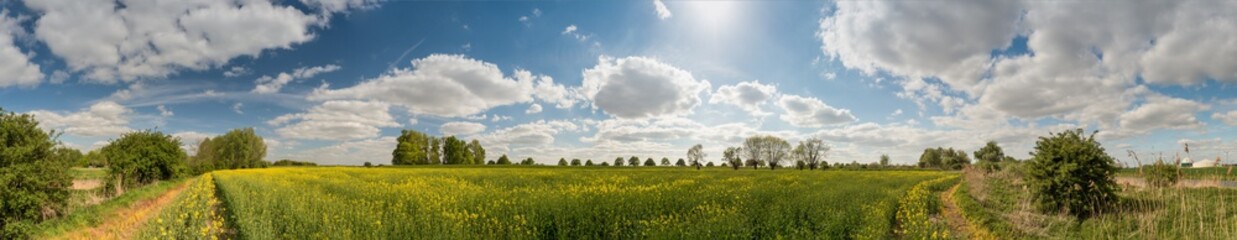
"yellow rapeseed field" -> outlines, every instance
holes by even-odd
[[[198,182],[215,182],[227,216],[228,233],[210,235],[219,228],[212,213],[212,200],[193,200],[182,213],[165,213],[164,221],[194,219],[207,225],[161,227],[158,235],[184,239],[220,236],[248,239],[677,239],[829,239],[846,238],[879,239],[894,237],[899,203],[913,186],[932,179],[936,186],[956,179],[952,173],[926,171],[762,171],[713,168],[699,171],[682,168],[632,168],[476,167],[360,168],[336,167],[332,168],[280,168],[216,171]],[[212,189],[195,185],[191,199],[206,199]]]

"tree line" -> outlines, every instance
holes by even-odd
[[[466,141],[455,136],[449,136],[444,138],[433,136],[413,130],[403,130],[398,138],[396,147],[392,153],[392,165],[455,165],[459,164],[466,165],[476,165],[486,163],[486,151],[477,140]]]

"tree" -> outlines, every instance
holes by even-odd
[[[941,149],[937,148],[939,153],[940,151],[942,164],[944,164],[943,168],[951,170],[959,170],[970,164],[970,160],[968,156],[964,151],[960,150],[955,150],[951,148],[947,149]]]
[[[638,157],[634,156],[633,156],[628,159],[628,165],[633,166],[638,166],[640,165],[640,161]]]
[[[0,239],[26,239],[37,222],[43,219],[45,209],[56,213],[64,210],[71,193],[69,188],[72,179],[68,171],[72,163],[59,161],[53,155],[53,147],[57,144],[53,138],[59,133],[53,131],[46,132],[39,128],[37,120],[30,114],[17,114],[0,109]]]
[[[435,137],[429,137],[430,144],[430,148],[428,153],[429,159],[429,164],[433,165],[444,164],[446,163],[442,160],[443,150],[442,152],[443,146],[442,148],[443,139]]]
[[[703,148],[701,144],[697,144],[688,149],[687,156],[692,165],[694,165],[698,171],[703,164],[702,162],[706,154],[703,152]]]
[[[675,166],[679,167],[683,167],[687,166],[687,165],[686,161],[680,158],[675,164]]]
[[[461,140],[454,136],[449,136],[443,140],[443,164],[471,164],[474,159],[468,147],[468,145],[465,141]]]
[[[577,159],[572,159],[571,162],[571,166],[580,166],[582,165],[581,160]]]
[[[585,166],[594,166],[593,160],[589,159],[585,162]]]
[[[560,166],[568,166],[568,163],[565,158],[560,158],[560,159],[557,165]]]
[[[882,154],[880,158],[880,159],[879,163],[881,167],[888,167],[890,162],[890,157],[886,154]]]
[[[495,164],[500,165],[511,165],[512,163],[506,154],[502,154],[504,155],[501,155],[495,163]]]
[[[88,163],[88,167],[103,167],[107,165],[107,160],[98,149],[88,152],[84,157]]]
[[[820,162],[826,157],[831,148],[830,146],[823,144],[823,141],[817,138],[813,138],[799,142],[792,152],[792,158],[798,161],[804,161],[809,170],[814,170],[818,167]]]
[[[667,157],[663,157],[661,160],[661,162],[660,166],[671,166],[671,161]],[[651,161],[651,158],[650,159]]]
[[[617,157],[614,161],[614,166],[624,166],[624,159],[621,157]]]
[[[363,167],[369,168],[374,166],[373,165],[372,163],[367,161],[363,163]]]
[[[1001,147],[994,141],[988,141],[985,146],[973,153],[978,166],[979,166],[988,171],[999,170],[1000,162],[1006,159],[1006,157]]]
[[[393,165],[421,165],[430,164],[430,152],[433,148],[430,142],[432,138],[428,135],[414,130],[403,130],[397,140],[396,149],[392,152],[393,157],[392,162]]]
[[[942,165],[941,157],[938,149],[928,148],[921,154],[918,164],[920,168],[940,168]]]
[[[707,162],[706,167],[715,167],[714,163],[710,161],[711,162]]]
[[[535,160],[531,157],[530,157],[520,162],[522,163],[519,164],[524,165],[534,165],[536,164]]]
[[[656,166],[656,164],[652,158],[648,158],[644,163],[644,166]]]
[[[312,162],[298,161],[296,161],[288,159],[283,159],[276,161],[271,165],[274,166],[317,166],[317,164]]]
[[[1041,211],[1050,212],[1064,212],[1079,218],[1086,218],[1108,206],[1113,201],[1117,200],[1116,192],[1117,188],[1113,176],[1117,169],[1114,158],[1108,155],[1099,142],[1095,140],[1095,132],[1085,138],[1082,128],[1039,138],[1027,166],[1027,173],[1025,179],[1031,191],[1033,200]]]
[[[742,165],[742,161],[739,156],[741,149],[734,147],[729,147],[723,151],[723,165],[728,163],[734,170],[738,170]]]
[[[744,143],[745,156],[751,161],[756,161],[758,165],[762,163],[768,164],[771,170],[775,170],[786,157],[791,146],[783,139],[773,136],[765,136],[753,136],[746,139]]]
[[[109,159],[108,171],[110,176],[105,186],[115,187],[118,195],[126,188],[141,186],[151,183],[157,180],[167,180],[184,175],[186,169],[185,162],[187,157],[185,153],[180,147],[180,139],[151,129],[127,133],[101,149],[102,153]]]
[[[610,162],[600,161],[601,162],[600,166],[605,167],[610,166],[609,163]]]
[[[484,149],[477,139],[473,139],[475,140],[470,141],[467,147],[472,155],[472,159],[471,164],[479,164],[486,161],[486,153]],[[508,160],[508,165],[510,162]]]
[[[88,163],[83,155],[80,150],[67,147],[62,146],[53,148],[52,161],[59,162],[67,163],[71,166],[84,167],[88,165]]]
[[[795,163],[796,168],[799,170],[801,170],[805,169],[807,164],[802,160],[796,160]]]
[[[235,169],[264,167],[267,165],[263,159],[266,154],[266,146],[264,140],[256,134],[253,128],[245,128],[241,129],[234,129],[212,140],[209,147],[205,151],[214,153],[207,153],[214,158],[209,160],[214,163],[215,169]],[[199,174],[203,172],[195,172],[195,174]],[[198,152],[202,153],[203,149]]]

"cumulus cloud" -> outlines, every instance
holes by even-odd
[[[1176,129],[1180,130],[1199,129],[1203,128],[1204,124],[1195,117],[1196,112],[1208,109],[1207,105],[1192,101],[1183,99],[1160,96],[1152,96],[1147,98],[1147,101],[1140,106],[1131,111],[1125,113],[1120,116],[1120,124],[1122,130],[1140,133],[1146,132],[1157,129]]]
[[[1222,112],[1213,113],[1211,116],[1212,118],[1230,126],[1237,126],[1237,111],[1231,111],[1227,112],[1220,113]]]
[[[512,148],[521,147],[528,147],[532,146],[545,147],[552,145],[555,140],[555,136],[561,132],[573,132],[582,130],[584,128],[578,124],[563,120],[553,120],[551,121],[539,120],[493,131],[489,133],[477,136],[477,140],[489,149],[493,150],[497,153],[510,153]]]
[[[342,68],[340,66],[332,64],[327,64],[329,65],[310,67],[303,67],[295,69],[291,72],[280,73],[274,77],[267,75],[255,80],[256,85],[252,92],[261,94],[278,92],[283,86],[292,81],[311,78],[319,74],[333,72]]]
[[[300,159],[321,164],[338,165],[360,165],[367,161],[376,162],[384,160],[374,160],[377,159],[390,159],[393,145],[396,141],[396,137],[390,136],[382,137],[344,141],[339,143],[311,149],[296,152],[287,156],[289,158]]]
[[[319,88],[309,95],[310,100],[355,99],[380,101],[405,108],[412,114],[426,114],[447,117],[460,117],[481,113],[493,107],[533,101],[534,80],[553,82],[546,77],[535,77],[525,71],[517,71],[515,79],[505,77],[500,69],[494,64],[457,55],[434,54],[424,58],[413,60],[411,69],[397,69],[392,72],[347,88],[337,89]],[[563,100],[554,99],[560,104],[569,104]]]
[[[582,93],[585,98],[592,101],[594,109],[600,109],[611,115],[622,118],[640,118],[685,115],[701,102],[699,95],[702,91],[710,88],[710,84],[706,81],[695,79],[689,72],[653,59],[644,57],[629,57],[616,59],[602,56],[597,65],[583,72],[583,80]]]
[[[268,121],[268,125],[279,127],[274,131],[281,137],[291,139],[324,140],[350,140],[379,137],[380,129],[386,127],[396,127],[400,126],[389,113],[389,104],[378,102],[334,100],[327,101],[304,112],[282,115]]]
[[[761,106],[769,101],[777,93],[776,86],[763,84],[758,81],[752,81],[748,82],[743,82],[733,85],[727,85],[719,87],[710,97],[709,103],[714,104],[723,103],[738,106],[754,116],[763,116],[769,114],[762,111]]]
[[[780,118],[793,126],[802,127],[818,127],[848,123],[856,121],[856,118],[852,115],[848,109],[839,109],[828,105],[814,97],[805,97],[794,95],[784,95],[778,100],[778,104],[785,112]]]
[[[486,129],[486,126],[482,124],[473,122],[448,122],[440,126],[440,133],[445,136],[470,135],[482,132]]]
[[[72,71],[85,73],[86,78],[106,83],[144,78],[166,77],[181,70],[203,70],[221,66],[231,59],[242,56],[259,57],[263,51],[271,49],[286,49],[313,39],[312,29],[326,25],[329,14],[364,5],[361,0],[327,1],[303,1],[312,8],[319,9],[322,14],[306,13],[292,6],[281,6],[269,1],[232,1],[220,0],[157,2],[153,1],[92,1],[50,0],[46,1],[26,1],[26,6],[38,13],[39,17],[35,24],[34,35],[46,45],[51,53],[63,59]]]
[[[542,106],[539,104],[532,104],[525,112],[526,114],[530,114],[539,113],[542,111]]]
[[[664,20],[673,16],[672,12],[669,10],[662,0],[654,0],[653,2],[658,18]]]
[[[0,88],[12,86],[21,86],[30,87],[38,85],[44,77],[38,65],[29,61],[31,57],[25,53],[16,45],[15,36],[27,34],[22,29],[20,25],[21,20],[9,17],[8,9],[0,11]]]
[[[40,126],[49,130],[59,130],[71,135],[94,137],[105,137],[116,136],[133,130],[128,127],[130,117],[134,111],[126,107],[111,101],[104,101],[93,104],[88,108],[77,112],[67,113],[60,113],[43,110],[38,110],[29,112],[40,122]]]

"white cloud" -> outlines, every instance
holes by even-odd
[[[514,80],[504,76],[496,65],[458,55],[448,55],[434,54],[424,58],[413,60],[411,69],[397,69],[392,72],[377,78],[366,81],[351,87],[340,89],[317,88],[308,98],[312,100],[355,99],[380,101],[405,108],[412,114],[426,114],[447,117],[458,117],[481,113],[493,107],[532,101],[533,85],[532,78],[519,77]]]
[[[32,87],[37,85],[43,80],[44,75],[38,67],[40,66],[29,61],[31,57],[24,53],[16,45],[15,36],[26,34],[20,25],[21,20],[8,17],[9,13],[7,9],[0,12],[0,88],[12,86],[17,86]]]
[[[319,164],[334,165],[360,165],[367,161],[373,164],[390,164],[391,154],[391,150],[394,149],[396,142],[396,137],[390,136],[383,137],[346,141],[331,145],[296,152],[285,157],[301,160],[311,161]]]
[[[525,111],[526,114],[530,114],[539,113],[542,111],[542,108],[540,104],[537,104],[533,103],[535,104],[531,104],[529,108]]]
[[[588,35],[582,34],[578,32],[578,28],[577,26],[573,24],[566,27],[564,31],[561,32],[562,35],[566,35],[571,36],[575,38],[580,41],[587,41],[590,37],[590,35]]]
[[[204,133],[193,131],[187,131],[174,133],[171,135],[178,138],[181,140],[181,148],[185,150],[187,154],[191,155],[195,155],[197,151],[198,146],[201,142],[203,140],[207,138],[216,136],[216,134]]]
[[[1219,121],[1230,126],[1237,126],[1237,111],[1231,111],[1227,112],[1222,113],[1218,112],[1211,115],[1211,118]]]
[[[247,68],[238,66],[237,67],[233,67],[223,73],[224,76],[228,78],[243,76],[249,74],[251,70]]]
[[[71,75],[67,72],[62,70],[55,70],[51,75],[49,78],[49,82],[53,84],[60,84],[65,82],[70,76]]]
[[[562,85],[553,83],[555,82],[551,77],[542,75],[535,76],[530,72],[523,70],[516,70],[514,77],[517,82],[535,82],[535,86],[533,90],[534,97],[543,102],[547,103],[554,104],[556,108],[562,109],[571,108],[581,98],[575,89],[569,89]]]
[[[714,104],[723,103],[738,106],[754,116],[763,116],[769,114],[762,111],[761,106],[773,98],[777,91],[775,86],[763,84],[758,81],[752,81],[748,82],[742,82],[735,85],[727,85],[719,87],[710,97],[709,103]]]
[[[653,2],[658,18],[664,20],[673,16],[672,12],[668,9],[662,0],[654,0]]]
[[[617,59],[601,56],[597,65],[583,72],[583,85],[581,91],[585,98],[592,101],[594,109],[600,109],[611,115],[622,118],[640,118],[683,115],[688,113],[701,102],[699,94],[710,87],[707,81],[697,80],[688,72],[650,58],[640,57],[629,57]]]
[[[1150,96],[1145,103],[1131,111],[1125,113],[1120,116],[1120,125],[1122,130],[1140,133],[1147,132],[1158,129],[1175,129],[1179,130],[1202,129],[1205,125],[1195,117],[1196,112],[1205,110],[1209,108],[1207,105],[1188,100],[1161,96]]]
[[[400,126],[389,113],[389,104],[379,102],[351,101],[334,100],[325,102],[302,113],[286,114],[266,122],[270,125],[280,127],[274,131],[281,137],[291,139],[324,140],[341,140],[360,139],[378,137],[380,132],[380,128]]]
[[[259,57],[263,51],[273,49],[286,49],[314,39],[313,28],[325,26],[330,14],[361,5],[352,3],[373,1],[304,1],[308,5],[321,11],[321,15],[303,12],[292,6],[280,6],[268,1],[234,1],[218,0],[161,2],[153,1],[127,1],[122,4],[112,1],[47,0],[43,1],[26,1],[26,6],[38,13],[39,17],[35,25],[34,35],[45,44],[53,54],[63,59],[73,72],[84,72],[86,78],[106,83],[139,79],[166,77],[182,70],[204,70],[221,66],[234,58],[242,56]]]
[[[495,130],[489,133],[478,136],[476,139],[492,152],[497,153],[510,153],[513,147],[527,147],[532,146],[547,147],[553,144],[555,140],[555,136],[561,132],[572,132],[582,130],[580,125],[568,121],[560,120],[549,121],[541,120],[537,121],[521,124],[507,128]]]
[[[346,12],[352,9],[368,9],[377,7],[379,3],[384,0],[300,0],[300,2],[312,7],[328,13],[342,12]]]
[[[242,112],[243,103],[238,102],[233,105],[232,108],[233,111],[238,114],[244,114],[243,110]]]
[[[333,72],[342,68],[340,66],[332,64],[327,64],[329,65],[310,67],[303,67],[295,69],[290,73],[280,73],[274,77],[267,75],[255,80],[256,87],[251,91],[254,93],[277,93],[283,86],[292,81],[311,78],[319,74]]]
[[[798,127],[819,127],[853,122],[857,119],[852,115],[848,109],[839,109],[828,105],[814,97],[803,97],[795,95],[783,95],[778,101],[778,105],[786,112],[780,117],[784,121]]]
[[[409,122],[408,126],[412,126],[417,124],[420,122],[417,119],[413,118],[411,119],[409,119],[408,123]]]
[[[448,122],[440,126],[440,133],[445,136],[455,136],[470,135],[482,132],[486,129],[485,125],[473,122]]]
[[[165,117],[169,117],[174,116],[174,113],[166,108],[164,105],[159,105],[156,107],[159,112],[160,112],[160,116]]]
[[[74,113],[60,113],[43,110],[38,110],[29,112],[40,122],[40,126],[46,129],[57,129],[71,135],[95,137],[110,137],[133,131],[128,127],[130,115],[134,112],[131,109],[111,101],[104,101],[93,104],[88,108]]]

